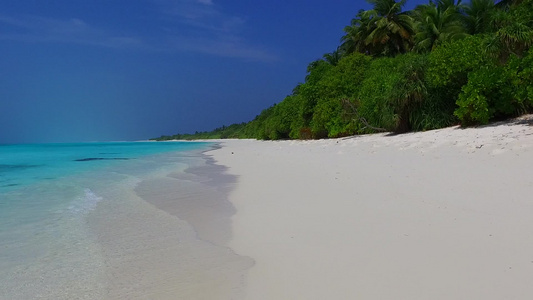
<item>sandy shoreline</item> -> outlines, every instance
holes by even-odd
[[[220,141],[223,148],[208,153],[220,164],[228,167],[228,173],[238,177],[237,185],[228,198],[238,211],[232,218],[233,236],[228,245],[238,254],[250,257],[256,261],[246,279],[245,299],[530,299],[533,295],[533,142],[533,127],[528,120],[504,125],[467,129],[449,128],[433,131],[392,136],[381,134],[334,140],[265,142],[245,140]]]
[[[100,294],[91,298],[84,293],[59,299],[83,298],[89,299],[242,299],[243,279],[253,263],[252,259],[238,255],[226,246],[231,236],[231,217],[235,212],[233,206],[227,199],[228,192],[235,185],[233,176],[224,174],[224,167],[213,164],[212,159],[203,154],[203,150],[198,151],[168,153],[131,167],[130,173],[124,168],[119,169],[126,174],[135,174],[130,176],[121,176],[122,180],[109,180],[109,186],[94,191],[109,201],[100,201],[97,207],[87,217],[88,227],[95,241],[100,259],[99,269]],[[148,172],[142,169],[143,164],[165,166]]]

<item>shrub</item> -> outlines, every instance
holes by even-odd
[[[529,50],[529,52],[521,60],[515,57],[510,60],[508,68],[514,71],[516,75],[512,81],[512,85],[516,87],[515,92],[515,97],[520,104],[524,106],[529,112],[533,106],[533,50]]]
[[[363,80],[370,64],[371,57],[360,53],[353,53],[341,59],[336,66],[328,71],[316,84],[319,91],[317,94],[317,100],[310,125],[314,138],[335,137],[343,136],[355,133],[353,121],[345,117],[345,111],[340,99],[347,98],[354,98],[358,93]]]
[[[420,105],[420,106],[411,113],[410,118],[411,129],[417,131],[422,131],[436,129],[446,127],[457,123],[457,119],[454,115],[454,111],[456,107],[455,103],[449,100],[446,96],[428,89],[427,98]]]
[[[427,91],[424,76],[427,63],[427,56],[418,54],[407,54],[405,55],[400,55],[394,58],[382,58],[376,59],[372,62],[368,76],[363,82],[359,96],[359,114],[364,118],[373,126],[396,132],[404,132],[409,130],[413,127],[412,120],[412,115],[416,113],[420,108],[422,103],[427,99]]]
[[[463,125],[487,124],[493,117],[500,118],[507,117],[516,114],[520,106],[520,102],[515,98],[515,88],[512,84],[513,79],[517,75],[511,68],[496,66],[482,68],[469,74],[468,79],[468,83],[464,86],[457,102],[458,107],[454,113],[459,119]]]
[[[438,95],[442,101],[448,101],[448,103],[443,103],[444,107],[454,107],[463,86],[467,84],[469,73],[482,67],[487,65],[492,59],[485,54],[485,39],[480,36],[470,36],[463,39],[444,43],[429,54],[428,61],[427,78],[427,84],[432,93]]]
[[[491,60],[484,54],[485,43],[483,37],[477,36],[470,36],[462,39],[444,43],[429,54],[428,60],[428,83],[433,87],[444,87],[453,89],[459,92],[461,87],[467,83],[468,73],[479,68]]]

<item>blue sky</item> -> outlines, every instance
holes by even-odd
[[[137,140],[168,134],[210,130],[223,125],[251,120],[263,109],[282,100],[304,78],[307,65],[338,46],[344,28],[360,9],[369,9],[370,5],[363,1],[333,0],[284,1],[162,0],[6,0],[0,2],[0,143],[77,142],[82,141]],[[407,5],[407,9],[426,1],[412,0]]]

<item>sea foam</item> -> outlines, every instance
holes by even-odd
[[[95,209],[97,205],[103,198],[94,193],[90,188],[84,188],[84,194],[76,199],[69,207],[69,211],[75,214],[85,214]]]

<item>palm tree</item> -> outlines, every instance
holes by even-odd
[[[349,54],[355,52],[370,54],[371,48],[365,41],[367,36],[370,34],[371,30],[370,23],[371,25],[371,15],[368,11],[360,10],[356,16],[357,17],[351,20],[351,25],[344,28],[345,35],[340,39],[342,43],[340,47],[340,51],[344,54]]]
[[[342,57],[342,53],[340,49],[338,47],[338,49],[330,53],[327,53],[323,55],[323,60],[333,66],[336,66]]]
[[[512,7],[520,4],[521,2],[522,4],[522,0],[502,0],[495,4],[495,5],[498,9],[507,10]]]
[[[499,58],[501,63],[505,63],[511,54],[522,57],[533,44],[533,12],[532,8],[533,4],[521,3],[511,3],[507,6],[501,6],[502,9],[496,10],[492,15],[491,26],[495,29],[495,33],[489,38],[489,43],[487,49],[489,53]]]
[[[400,11],[407,0],[401,0],[397,2],[394,0],[366,0],[374,6],[373,10],[363,11],[362,9],[352,21],[351,25],[345,28],[346,35],[340,40],[342,41],[341,50],[345,53],[358,52],[373,55],[380,55],[393,56],[397,54],[407,52],[412,48],[414,39],[414,22],[412,17],[407,13]]]
[[[499,29],[496,34],[505,48],[507,50],[511,53],[516,55],[520,57],[530,48],[533,43],[533,28],[522,22],[514,22]]]
[[[460,11],[463,7],[460,0],[455,5],[455,0],[438,0],[438,3],[430,2],[429,4],[417,6],[413,13],[414,18],[417,22],[417,27],[418,31],[415,37],[415,47],[417,51],[430,51],[443,42],[462,38],[466,36],[466,30],[461,21],[461,16]]]
[[[413,19],[408,13],[400,11],[407,0],[401,0],[397,2],[394,0],[366,0],[375,6],[371,11],[367,12],[370,16],[371,21],[370,25],[371,33],[365,38],[365,43],[373,47],[374,54],[392,56],[410,51],[414,43],[414,38],[415,28]]]
[[[492,30],[491,22],[492,16],[496,8],[494,0],[471,0],[469,4],[464,7],[464,22],[468,33],[471,34],[486,33]]]

